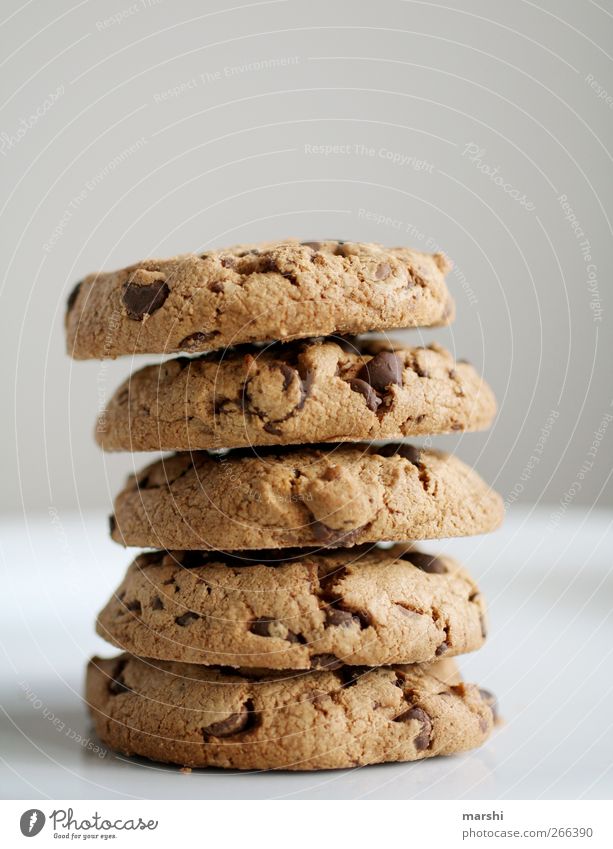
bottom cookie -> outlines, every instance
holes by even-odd
[[[189,767],[219,767],[254,770],[280,769],[299,770],[343,768],[385,762],[409,761],[466,751],[483,743],[493,729],[494,717],[491,696],[474,685],[461,683],[452,660],[427,664],[372,668],[339,666],[297,673],[272,673],[261,670],[241,671],[143,659],[125,654],[111,659],[92,658],[87,668],[86,695],[97,735],[105,745],[121,753]]]

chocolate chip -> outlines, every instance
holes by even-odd
[[[273,423],[268,422],[263,425],[263,430],[268,433],[277,436],[281,435],[282,431],[280,428]]]
[[[375,271],[375,278],[380,281],[389,277],[391,273],[391,268],[389,264],[384,262],[378,265]]]
[[[175,618],[175,623],[180,626],[183,627],[188,625],[192,622],[200,618],[199,614],[192,611],[189,611]]]
[[[343,545],[350,546],[353,540],[358,536],[362,529],[362,527],[346,530],[342,530],[331,528],[321,521],[317,520],[311,523],[314,537],[323,545],[330,547],[335,547]]]
[[[142,606],[140,600],[133,600],[126,603],[125,606],[128,611],[140,613],[142,612]]]
[[[492,712],[494,720],[498,720],[498,703],[496,698],[494,694],[490,691],[486,689],[479,689],[480,696],[487,704],[490,708]]]
[[[439,645],[436,650],[435,653],[436,656],[439,657],[445,653],[448,649],[449,647],[446,641],[445,641]]]
[[[163,305],[170,293],[168,285],[163,280],[157,280],[150,284],[140,285],[131,282],[127,282],[124,287],[122,298],[123,303],[130,319],[142,321],[145,315],[150,315],[156,311]]]
[[[214,723],[202,729],[202,734],[205,740],[210,737],[223,738],[235,735],[244,732],[255,725],[255,717],[253,709],[253,702],[248,699],[238,712],[230,714],[227,718]]]
[[[73,308],[79,293],[83,281],[79,281],[74,287],[70,293],[67,300],[66,308],[66,312],[69,313]]]
[[[387,457],[397,456],[408,460],[418,468],[421,464],[421,451],[417,448],[411,445],[392,443],[376,448],[373,451],[380,456]]]
[[[108,690],[111,695],[118,695],[125,692],[130,692],[131,688],[126,684],[123,675],[126,666],[128,662],[127,659],[123,658],[118,661],[114,669],[110,680],[108,684]]]
[[[299,377],[297,371],[285,363],[280,363],[279,368],[284,378],[283,387],[283,391],[287,391],[295,377],[297,380]]]
[[[250,631],[258,636],[267,637],[271,636],[269,629],[270,622],[275,622],[276,620],[264,617],[253,621],[250,626]]]
[[[277,619],[266,617],[262,617],[253,621],[250,626],[250,631],[256,635],[263,637],[274,637],[286,640],[291,643],[295,643],[304,642],[304,639],[290,631],[284,623]]]
[[[208,286],[211,292],[219,294],[224,292],[225,287],[223,281],[214,281]]]
[[[208,332],[197,331],[187,336],[180,341],[178,347],[183,350],[192,351],[198,351],[202,346],[216,335],[216,331]]]
[[[228,407],[232,405],[233,401],[229,398],[215,398],[213,404],[213,412],[215,416],[220,415],[229,412]]]
[[[160,610],[164,609],[164,606],[162,601],[160,597],[156,595],[152,600],[151,604],[151,608],[154,610]]]
[[[330,607],[326,613],[326,627],[349,627],[354,624],[360,624],[359,618],[351,612],[340,608]]]
[[[371,411],[376,412],[382,402],[382,401],[370,385],[366,382],[358,378],[354,378],[349,381],[349,385],[353,391],[360,393],[364,397],[367,406]]]
[[[402,385],[402,378],[403,364],[401,360],[395,353],[387,351],[382,351],[372,358],[369,362],[365,363],[358,373],[357,378],[366,382],[372,386],[376,391],[383,393],[391,385]]]
[[[408,710],[396,717],[394,721],[399,722],[407,722],[412,720],[416,720],[421,723],[422,728],[414,740],[414,744],[417,751],[425,751],[429,746],[431,741],[432,727],[432,721],[426,712],[421,707],[413,706]]]
[[[421,570],[428,573],[435,574],[444,574],[448,571],[444,562],[439,558],[433,555],[418,551],[409,551],[401,554],[401,559],[408,561]]]

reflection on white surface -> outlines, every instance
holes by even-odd
[[[460,660],[465,677],[497,692],[504,722],[484,749],[465,755],[423,762],[314,773],[239,773],[220,770],[196,770],[186,775],[177,769],[99,751],[80,697],[85,664],[91,653],[110,654],[114,651],[93,633],[94,617],[121,578],[130,556],[105,538],[106,519],[99,514],[3,523],[0,542],[4,594],[0,641],[5,657],[2,667],[1,759],[0,795],[5,798],[482,798],[610,798],[613,791],[613,722],[611,713],[613,641],[612,517],[605,513],[570,511],[560,525],[551,524],[549,510],[512,512],[502,530],[488,537],[423,544],[428,550],[444,549],[464,559],[489,600],[491,634],[485,649]]]

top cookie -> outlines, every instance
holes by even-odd
[[[431,255],[405,248],[386,248],[378,244],[334,241],[310,242],[289,241],[241,245],[197,255],[184,255],[165,260],[146,260],[119,271],[89,275],[75,287],[68,300],[66,318],[67,352],[76,359],[103,359],[140,353],[206,352],[237,344],[335,334],[354,334],[376,329],[446,325],[454,318],[454,307],[443,278],[451,266],[442,254]]]

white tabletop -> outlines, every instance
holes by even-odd
[[[612,515],[571,509],[552,520],[553,508],[511,510],[503,529],[491,536],[426,544],[426,550],[444,549],[463,558],[479,582],[489,602],[491,635],[484,649],[460,660],[466,678],[496,692],[505,722],[482,749],[466,755],[421,762],[316,773],[238,773],[197,769],[189,774],[141,760],[99,755],[81,696],[84,666],[91,653],[114,654],[93,632],[94,616],[117,584],[131,556],[107,539],[107,518],[100,514],[42,516],[3,522],[0,526],[3,601],[0,634],[3,649],[0,795],[4,798],[186,798],[426,798],[610,798],[613,794],[613,723],[612,696],[613,624]]]

